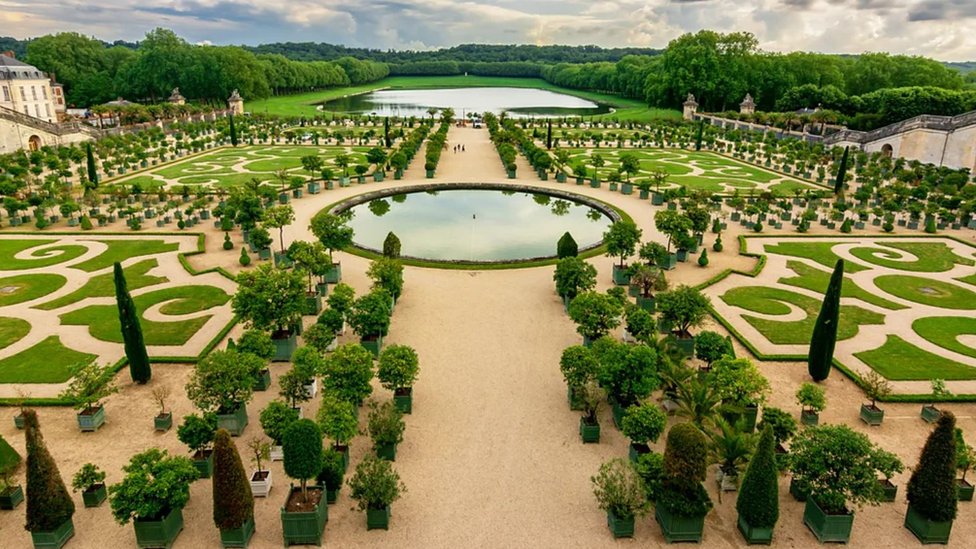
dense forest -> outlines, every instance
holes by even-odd
[[[155,29],[137,44],[118,42],[110,44],[71,32],[45,36],[24,42],[0,38],[0,45],[48,72],[54,72],[65,85],[69,103],[86,107],[119,97],[151,103],[165,98],[177,85],[188,99],[221,104],[234,88],[251,100],[271,95],[369,83],[391,75],[472,75],[540,78],[559,86],[636,98],[656,107],[679,108],[689,92],[695,95],[703,112],[735,110],[746,93],[751,93],[761,111],[786,111],[821,107],[856,129],[869,129],[919,114],[955,114],[976,109],[976,72],[963,73],[968,64],[948,65],[925,57],[870,53],[855,56],[800,52],[782,54],[761,51],[753,34],[741,32],[724,34],[705,30],[673,39],[664,50],[586,46],[464,45],[432,51],[387,51],[311,43],[279,43],[252,47],[191,45],[167,29]]]

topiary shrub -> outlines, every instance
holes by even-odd
[[[267,405],[261,412],[259,416],[259,420],[264,433],[273,441],[275,445],[281,445],[285,432],[290,425],[299,419],[299,411],[287,405],[286,403],[279,400],[274,400]]]
[[[934,218],[929,218],[925,224],[924,232],[930,234],[935,234],[937,231],[936,223]]]
[[[73,517],[75,509],[74,504],[61,477],[56,463],[46,447],[39,425],[35,410],[26,409],[21,411],[24,421],[27,457],[26,492],[26,529],[31,532],[51,532]]]
[[[240,256],[239,261],[240,265],[244,266],[248,266],[251,262],[251,258],[249,256],[245,247],[242,247]]]
[[[357,501],[358,508],[362,511],[369,509],[379,510],[384,509],[397,500],[406,489],[390,462],[368,454],[357,466],[354,475],[347,481],[351,491],[351,497]]]
[[[397,235],[391,231],[388,234],[384,240],[383,245],[383,255],[388,258],[395,259],[400,258],[401,248],[401,242]]]
[[[599,473],[591,478],[594,488],[594,494],[601,509],[618,517],[625,518],[637,517],[647,512],[649,506],[643,479],[631,462],[616,458],[601,465]]]
[[[82,216],[80,219],[80,226],[82,230],[93,230],[93,224],[88,216]]]
[[[951,412],[943,411],[941,418],[927,440],[909,481],[907,491],[907,499],[911,507],[917,512],[932,521],[941,522],[955,519],[957,512],[957,487],[955,477],[957,451],[955,433],[956,418]]]
[[[848,234],[852,232],[852,225],[853,225],[850,219],[845,219],[842,224],[839,231],[845,234]]]
[[[557,243],[557,258],[562,259],[568,257],[574,257],[578,256],[578,245],[575,240],[569,232],[565,232],[559,239]]]
[[[762,232],[763,228],[763,224],[760,222],[758,222],[753,225],[753,231],[757,233]]]
[[[697,262],[700,267],[705,267],[709,264],[709,260],[707,256],[707,249],[702,249]]]
[[[648,441],[656,442],[665,429],[667,421],[667,417],[664,411],[655,404],[645,403],[639,405],[631,406],[627,409],[621,423],[621,430],[631,441],[634,446],[641,445],[646,446]]]
[[[323,446],[322,445],[322,433],[317,424],[310,419],[299,419],[288,426],[283,435],[284,472],[290,477],[299,481],[303,499],[307,504],[307,479],[315,478],[321,471]]]
[[[216,433],[214,445],[212,486],[213,508],[213,519],[216,526],[222,530],[238,529],[254,517],[254,501],[248,478],[244,470],[240,456],[229,432],[220,428]]]
[[[724,248],[724,246],[722,242],[721,236],[717,237],[712,247],[713,251],[716,252],[722,252]]]
[[[745,473],[736,503],[736,508],[740,516],[751,526],[755,528],[773,528],[779,517],[778,500],[778,473],[775,452],[775,438],[772,428],[768,426],[762,432],[754,454]]]
[[[702,484],[705,479],[709,449],[708,441],[703,433],[692,423],[681,423],[672,427],[668,434],[664,459],[664,478],[656,504],[662,506],[676,516],[700,516],[706,514],[712,507],[712,503]]]
[[[230,238],[229,233],[225,233],[224,240],[222,245],[224,250],[230,250],[234,247],[233,243]]]
[[[126,474],[121,482],[109,487],[110,501],[113,516],[121,524],[125,524],[134,519],[159,520],[174,510],[184,508],[190,496],[189,483],[197,479],[199,475],[198,470],[188,458],[180,456],[169,456],[165,450],[153,448],[132,457],[123,470]]]

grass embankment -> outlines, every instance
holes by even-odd
[[[652,108],[641,101],[612,95],[563,88],[537,78],[490,77],[467,75],[459,76],[402,76],[390,77],[370,84],[273,97],[246,104],[246,110],[252,113],[285,116],[329,116],[329,111],[317,111],[315,105],[326,101],[380,89],[417,89],[483,87],[510,87],[542,89],[607,104],[614,108],[615,112],[585,118],[595,120],[611,117],[638,122],[647,122],[654,119],[681,119],[681,113],[675,110]]]

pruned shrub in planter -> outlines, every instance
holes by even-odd
[[[327,494],[327,503],[335,503],[338,492],[341,489],[345,473],[345,463],[343,454],[332,448],[328,448],[323,451],[322,467],[316,481],[325,487]]]
[[[415,350],[411,347],[405,345],[395,344],[383,349],[378,360],[377,376],[382,386],[394,393],[394,402],[401,411],[408,414],[412,412],[412,386],[416,381],[419,370],[419,359]]]
[[[185,416],[183,422],[177,429],[177,438],[189,447],[195,461],[200,462],[204,461],[209,462],[212,452],[212,445],[217,428],[217,419],[215,414],[207,413],[202,416],[195,414]],[[205,475],[201,469],[202,478],[208,478],[210,469],[209,464]]]
[[[106,476],[105,472],[100,470],[97,466],[91,463],[85,463],[80,470],[76,472],[72,479],[72,490],[75,492],[81,492],[86,507],[96,507],[104,500],[107,494],[104,482]]]
[[[639,455],[651,452],[647,442],[656,442],[665,429],[668,418],[661,408],[656,405],[648,403],[643,404],[633,405],[627,408],[621,423],[621,431],[631,440],[630,449],[632,459],[636,460]]]
[[[189,483],[198,478],[198,471],[187,457],[171,456],[164,450],[152,448],[132,457],[127,465],[123,467],[125,475],[122,481],[109,487],[110,500],[113,517],[121,524],[126,524],[132,520],[141,521],[156,521],[161,520],[172,512],[180,510],[185,506],[190,496]]]
[[[907,499],[910,507],[904,525],[924,543],[947,542],[952,523],[956,517],[958,508],[957,489],[955,474],[957,459],[957,451],[955,433],[956,417],[950,412],[944,412],[925,444],[907,487]]]
[[[801,405],[801,422],[805,425],[816,425],[819,421],[819,413],[826,407],[826,399],[824,390],[820,387],[812,383],[806,382],[801,385],[796,394],[796,402]]]
[[[597,272],[595,267],[578,257],[573,256],[560,259],[557,263],[553,278],[556,288],[557,295],[571,301],[580,293],[592,290],[596,285]]]
[[[36,412],[30,408],[22,411],[25,423],[26,457],[26,529],[31,532],[35,543],[41,541],[54,542],[56,547],[60,547],[73,533],[71,522],[75,507],[60,475],[57,465],[47,448],[40,429]]]
[[[584,345],[593,342],[606,335],[620,324],[620,317],[622,310],[622,306],[619,301],[608,295],[592,291],[588,291],[579,294],[571,302],[569,308],[569,316],[577,325],[577,332],[584,337]]]
[[[287,427],[283,436],[284,462],[285,473],[290,477],[299,481],[301,494],[304,500],[308,502],[307,481],[317,476],[321,470],[322,456],[322,433],[316,423],[307,419],[299,419]]]
[[[212,480],[213,518],[215,526],[220,530],[222,539],[227,538],[238,544],[246,545],[254,531],[254,503],[252,491],[239,454],[229,432],[220,428],[216,433],[214,445],[214,470]]]
[[[696,357],[710,365],[726,356],[734,356],[734,352],[730,342],[723,336],[713,331],[705,331],[695,335],[695,353]]]
[[[212,352],[206,357],[198,362],[185,388],[188,398],[202,411],[225,415],[232,414],[240,408],[246,406],[253,396],[255,380],[265,366],[265,361],[257,355],[250,353],[240,353],[235,350],[220,350]]]
[[[357,466],[355,472],[347,482],[350,488],[350,496],[357,501],[357,508],[367,513],[367,528],[388,528],[390,513],[390,506],[407,490],[389,461],[372,456],[366,456]]]
[[[259,419],[263,431],[272,441],[274,446],[281,446],[286,429],[295,421],[299,419],[299,411],[280,400],[273,400],[260,412]]]
[[[381,404],[372,403],[367,422],[367,430],[373,441],[375,451],[377,456],[384,459],[395,460],[397,445],[402,442],[405,425],[402,412],[396,407],[392,401],[387,401]]]
[[[660,381],[657,370],[658,358],[657,354],[651,347],[644,345],[631,346],[609,338],[600,338],[593,346],[593,351],[599,364],[596,377],[602,387],[605,388],[611,400],[619,410],[615,411],[615,421],[619,424],[624,410],[631,405],[640,402],[658,388]]]
[[[336,397],[358,405],[364,401],[372,392],[371,381],[374,375],[372,354],[362,346],[354,343],[347,343],[338,347],[334,352],[325,359],[322,371],[325,390]]]
[[[701,541],[704,518],[712,507],[712,503],[702,484],[705,478],[707,465],[708,443],[704,435],[693,423],[681,423],[672,427],[668,433],[664,461],[664,479],[656,502],[655,517],[661,528],[666,541]]]
[[[634,533],[634,519],[645,514],[650,509],[643,480],[631,462],[616,458],[601,465],[600,470],[591,480],[599,507],[608,514],[608,525],[615,537],[632,537]]]
[[[788,455],[784,446],[796,433],[798,429],[798,425],[796,420],[790,413],[778,408],[766,406],[762,411],[762,419],[758,425],[758,429],[762,430],[768,426],[772,431],[775,440],[777,456],[776,455],[777,466],[780,471],[787,469],[788,465]]]
[[[738,529],[749,543],[771,543],[774,527],[779,517],[778,494],[778,475],[775,452],[775,439],[772,428],[768,426],[761,433],[756,449],[744,476],[736,503],[738,514]]]
[[[324,435],[332,440],[337,449],[345,447],[352,438],[357,434],[358,424],[355,407],[351,402],[339,398],[329,392],[325,392],[316,417],[317,424]]]

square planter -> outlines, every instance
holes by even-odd
[[[305,545],[321,545],[322,537],[328,518],[328,506],[325,500],[325,491],[323,486],[309,486],[307,490],[318,490],[320,499],[312,511],[297,511],[293,512],[287,511],[286,506],[282,507],[280,513],[282,525],[283,542],[286,547],[294,544]],[[292,486],[289,492],[289,499],[294,492],[299,492],[300,488]]]
[[[884,416],[884,410],[870,404],[862,404],[860,408],[860,419],[870,426],[877,426],[882,424]]]
[[[255,471],[251,473],[250,480],[250,486],[254,497],[267,497],[271,491],[272,485],[272,470],[265,470],[263,471]]]
[[[33,543],[34,549],[59,549],[64,546],[67,542],[75,533],[72,519],[68,518],[65,522],[52,531],[38,532],[31,532],[31,536]]]
[[[629,183],[623,183],[621,186],[621,193],[625,195],[632,195],[633,193],[633,185]]]
[[[24,493],[21,484],[13,487],[9,487],[1,491],[0,492],[0,510],[14,510],[20,503],[24,501]]]
[[[693,542],[700,543],[702,538],[705,515],[697,516],[681,516],[672,513],[661,505],[655,506],[655,518],[661,528],[663,536],[668,543],[681,542]]]
[[[90,488],[82,492],[82,497],[85,508],[92,508],[100,506],[107,498],[107,489],[105,483],[100,483],[94,485]]]
[[[909,505],[904,524],[905,527],[915,535],[922,544],[947,544],[951,533],[953,521],[949,521],[939,522],[930,520],[920,513],[911,505]]]
[[[318,391],[318,379],[313,376],[311,383],[305,385],[304,387],[307,395],[310,400],[315,397]]]
[[[795,479],[796,478],[791,478],[789,486],[789,492],[796,501],[803,502],[807,501],[808,497],[808,490],[801,486]]]
[[[681,351],[684,356],[689,357],[693,356],[694,352],[694,347],[695,341],[693,337],[680,337],[672,332],[675,336],[675,343],[677,348]]]
[[[253,516],[239,528],[231,529],[220,529],[220,535],[222,547],[226,548],[235,547],[247,547],[255,531],[255,522]]]
[[[226,429],[233,436],[240,436],[248,423],[248,419],[246,407],[243,403],[237,408],[229,413],[221,414],[217,414],[218,428]]]
[[[366,513],[366,518],[367,530],[379,529],[388,530],[391,513],[390,505],[380,509],[367,508]]]
[[[172,412],[165,412],[167,413],[159,414],[154,417],[154,431],[160,431],[165,432],[172,428],[173,421],[173,417]]]
[[[303,194],[303,190],[300,188],[296,188],[292,190],[292,197],[296,199],[298,199],[302,198]]]
[[[271,385],[272,381],[271,374],[269,369],[265,368],[259,374],[259,375],[255,381],[254,387],[254,391],[266,391]]]
[[[79,427],[82,432],[92,432],[97,431],[99,427],[105,423],[105,410],[103,405],[98,407],[84,410],[76,415]]]
[[[806,502],[803,518],[804,523],[821,543],[828,542],[834,542],[847,543],[850,538],[854,517],[853,511],[842,515],[831,515],[822,510],[816,502],[814,497],[809,497]]]
[[[635,524],[635,519],[633,516],[629,517],[620,517],[611,511],[608,511],[607,516],[607,524],[614,538],[631,538],[634,536]]]
[[[751,526],[740,513],[737,523],[738,529],[748,544],[752,545],[754,544],[771,545],[774,528],[763,528]]]
[[[655,261],[658,267],[664,270],[672,270],[676,267],[677,259],[677,254],[670,254],[665,258],[659,258]]]
[[[664,202],[664,198],[663,194],[657,192],[653,192],[651,196],[652,205],[662,205]],[[738,219],[733,219],[736,220]]]
[[[395,389],[394,394],[394,406],[404,414],[412,414],[412,387]]]
[[[360,339],[360,344],[365,348],[371,352],[373,356],[378,358],[382,347],[383,336],[372,336],[368,338],[365,337]]]
[[[600,439],[600,427],[599,423],[589,424],[586,421],[582,416],[579,421],[579,433],[583,443],[599,443]]]
[[[879,479],[878,482],[883,492],[884,496],[882,501],[887,502],[894,502],[897,496],[898,486],[894,484],[888,479]]]
[[[283,447],[279,444],[272,443],[270,450],[270,459],[273,461],[283,461]]]
[[[375,450],[376,456],[382,459],[389,461],[395,461],[396,457],[396,444],[387,444],[383,445],[379,445],[375,446]]]
[[[322,309],[322,296],[316,291],[313,296],[306,293],[304,315],[318,315]]]
[[[654,296],[646,297],[638,295],[636,299],[637,306],[646,311],[650,313],[654,313],[656,308],[656,301]]]
[[[584,406],[583,405],[582,397],[578,393],[576,389],[571,385],[567,385],[567,400],[571,411],[582,411]]]
[[[213,470],[213,450],[203,450],[205,451],[195,453],[192,459],[193,465],[197,468],[200,478],[203,479],[211,478]]]
[[[134,519],[133,523],[136,535],[137,546],[141,548],[161,548],[170,549],[183,527],[183,517],[181,509],[176,509],[171,511],[159,520]]]
[[[16,428],[21,430],[24,429],[25,425],[25,421],[23,416],[18,411],[18,414],[14,416],[14,423]]]
[[[330,284],[336,284],[341,281],[341,263],[333,263],[332,268],[326,272],[325,277],[326,282]]]
[[[321,191],[321,187],[320,183],[316,182],[309,182],[307,185],[307,191],[311,194],[319,194]]]
[[[629,284],[630,279],[630,275],[628,269],[626,265],[622,267],[615,264],[612,269],[612,275],[614,284],[619,285],[625,285]]]
[[[968,502],[973,501],[974,490],[974,486],[967,481],[960,479],[956,479],[957,497],[958,501],[964,501]]]
[[[814,426],[818,425],[819,421],[819,415],[817,412],[807,411],[801,411],[801,425]]]
[[[922,419],[928,423],[935,423],[941,417],[942,413],[938,408],[933,405],[924,405],[921,409],[920,415]]]
[[[271,249],[269,248],[266,248],[258,250],[258,254],[259,260],[267,260],[271,259],[272,255]]]
[[[297,347],[297,335],[293,333],[288,333],[287,337],[271,338],[275,345],[275,354],[272,360],[276,362],[287,362],[291,360],[291,357]]]

